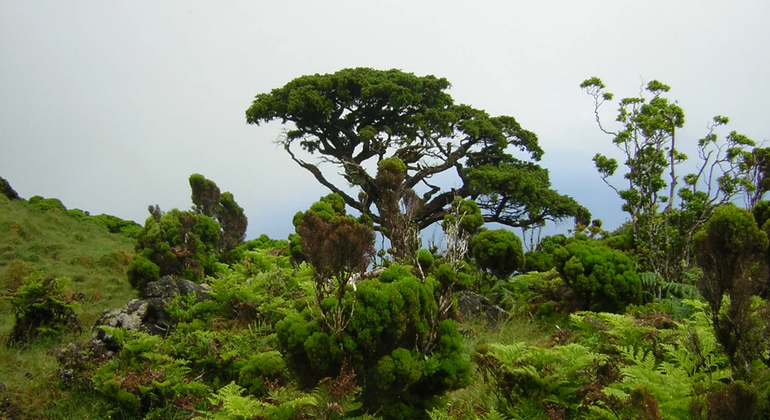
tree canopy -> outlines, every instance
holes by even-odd
[[[572,198],[561,195],[551,189],[547,171],[536,164],[543,154],[535,134],[523,128],[510,116],[493,116],[467,105],[456,104],[448,91],[450,84],[448,80],[430,75],[420,76],[394,69],[385,71],[368,68],[351,68],[331,74],[302,76],[277,89],[257,95],[246,113],[247,123],[256,124],[277,120],[289,125],[285,134],[279,141],[294,161],[313,174],[317,181],[342,197],[347,205],[370,217],[381,232],[390,237],[394,227],[392,213],[395,208],[420,230],[443,219],[455,197],[471,198],[479,202],[487,222],[497,222],[514,227],[540,226],[547,220],[556,220],[575,215],[580,207]],[[329,163],[342,170],[341,174],[350,185],[360,188],[359,197],[355,198],[333,183],[321,167],[321,163]],[[453,171],[459,180],[459,188],[444,188],[431,180],[435,175]],[[298,156],[296,146],[312,155],[320,155],[319,163],[311,163]],[[377,174],[371,174],[366,168],[377,167]]]

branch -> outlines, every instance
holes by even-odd
[[[328,181],[317,166],[298,159],[290,149],[291,141],[287,141],[283,143],[285,149],[296,163],[310,172],[311,172],[318,182],[325,186],[334,193],[339,194],[344,200],[346,204],[362,213],[369,215],[377,223],[379,223],[379,217],[370,213],[369,208],[364,208],[361,203]]]

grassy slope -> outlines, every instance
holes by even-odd
[[[5,343],[14,323],[14,319],[9,302],[0,299],[0,381],[22,400],[30,414],[37,412],[50,402],[56,392],[48,385],[48,379],[56,375],[56,347],[87,335],[95,320],[103,310],[119,307],[135,296],[125,277],[126,263],[133,249],[133,240],[116,234],[111,234],[103,227],[92,222],[76,220],[58,211],[41,211],[22,201],[10,201],[0,195],[0,285],[3,289],[26,268],[59,277],[68,277],[72,280],[68,288],[71,293],[83,293],[85,297],[78,315],[84,331],[79,337],[71,335],[56,343],[38,344],[25,349],[6,348]]]

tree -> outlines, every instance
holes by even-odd
[[[217,246],[217,250],[222,260],[226,260],[229,256],[230,251],[242,244],[245,240],[248,221],[243,209],[236,202],[232,193],[228,192],[222,193],[216,183],[200,174],[192,174],[189,178],[189,182],[192,192],[191,199],[194,205],[193,210],[196,214],[201,214],[213,218],[220,225],[220,240]]]
[[[189,182],[192,192],[191,199],[194,205],[193,209],[196,213],[205,215],[213,218],[217,212],[217,208],[220,201],[221,193],[219,188],[214,181],[207,179],[203,175],[195,173],[189,177]]]
[[[316,300],[328,329],[340,339],[351,318],[344,309],[343,303],[350,278],[354,275],[360,276],[370,263],[374,254],[374,234],[371,228],[352,217],[337,213],[325,218],[315,211],[309,210],[303,214],[297,230],[302,251],[305,258],[315,269],[315,278]],[[332,301],[325,301],[331,297]]]
[[[456,197],[477,199],[484,204],[486,221],[521,227],[571,215],[579,205],[570,198],[552,192],[545,172],[535,164],[543,155],[535,134],[522,128],[514,118],[507,116],[491,117],[485,112],[466,105],[457,105],[446,91],[451,86],[446,79],[433,76],[419,76],[393,69],[385,71],[366,68],[343,69],[333,74],[302,76],[268,93],[258,94],[246,112],[247,123],[258,124],[275,120],[291,124],[280,142],[293,160],[311,173],[324,186],[343,197],[345,203],[373,220],[377,230],[392,240],[400,255],[417,251],[403,240],[411,229],[420,230],[444,218]],[[360,189],[358,200],[330,180],[318,164],[307,162],[296,154],[296,146],[313,155],[320,155],[320,162],[337,166],[348,183]],[[445,190],[430,182],[434,176],[451,171],[460,179],[460,188]],[[366,170],[376,161],[378,173],[373,176]],[[505,176],[493,180],[494,172],[510,170]],[[513,150],[518,151],[522,158],[507,154]],[[420,196],[417,189],[425,190]]]
[[[756,184],[761,182],[761,171],[755,170],[764,160],[747,149],[754,146],[754,142],[735,131],[731,132],[721,142],[715,131],[719,127],[728,123],[728,117],[715,116],[706,135],[697,142],[698,159],[696,171],[681,177],[676,170],[688,157],[677,149],[681,143],[678,134],[685,122],[684,110],[675,102],[663,97],[671,88],[656,80],[649,82],[645,89],[650,98],[642,96],[620,99],[616,121],[620,124],[615,132],[606,128],[599,115],[600,106],[614,98],[599,78],[586,79],[580,86],[594,99],[594,113],[601,132],[609,135],[624,157],[626,188],[616,186],[609,181],[619,168],[618,160],[597,153],[593,160],[604,182],[615,191],[623,201],[622,209],[629,215],[632,227],[634,249],[639,256],[642,268],[672,282],[680,281],[685,270],[691,266],[691,250],[692,239],[718,206],[728,202],[740,194],[745,194],[755,201]]]
[[[759,290],[764,281],[757,281],[758,275],[757,265],[761,262],[768,247],[768,235],[758,227],[752,213],[729,204],[718,209],[708,221],[704,229],[696,235],[694,243],[695,253],[699,265],[703,271],[703,276],[697,285],[702,295],[711,307],[712,320],[717,339],[723,347],[732,364],[734,372],[745,372],[756,355],[752,348],[751,337],[763,336],[762,332],[757,330],[757,323],[752,315],[751,300],[754,293]],[[762,343],[760,353],[764,353],[768,343]],[[725,304],[729,305],[727,309],[722,309]]]

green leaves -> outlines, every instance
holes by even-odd
[[[44,277],[40,274],[33,274],[24,278],[23,282],[14,293],[2,298],[10,302],[15,316],[15,322],[8,340],[8,344],[25,345],[39,338],[55,338],[67,331],[74,331],[79,332],[81,328],[76,313],[79,304],[72,298],[64,295],[65,286],[69,283],[69,278]]]
[[[564,276],[569,287],[581,298],[586,309],[614,312],[621,311],[629,304],[641,304],[642,298],[641,281],[636,273],[633,261],[621,251],[611,249],[598,241],[588,240],[572,239],[564,246],[554,250],[554,263],[557,271]]]
[[[543,154],[535,134],[522,128],[515,118],[508,116],[491,116],[482,110],[456,104],[448,93],[449,81],[433,76],[419,76],[397,70],[377,70],[369,68],[351,68],[334,73],[302,76],[268,93],[259,94],[246,112],[247,122],[253,124],[279,119],[292,125],[281,142],[293,161],[313,174],[317,181],[343,198],[346,204],[372,220],[375,228],[391,240],[397,258],[412,257],[417,248],[408,240],[419,231],[444,218],[456,197],[478,199],[485,220],[497,222],[514,227],[539,226],[550,220],[557,220],[576,215],[579,205],[570,197],[560,195],[551,189],[547,172],[536,165],[527,165],[527,160],[539,161]],[[291,148],[297,144],[309,154],[323,154],[323,160],[338,166],[345,181],[360,189],[359,200],[329,180],[318,165],[304,161]],[[432,176],[454,170],[460,178],[461,186],[450,191],[429,183]],[[429,188],[420,198],[416,195],[415,188],[423,182]],[[525,156],[521,159],[510,154],[512,150]],[[366,169],[375,167],[378,171],[373,175]]]
[[[598,171],[604,179],[605,178],[615,175],[614,174],[618,167],[617,159],[610,158],[598,153],[594,156],[593,161]]]
[[[483,231],[471,239],[470,247],[473,257],[481,269],[487,270],[494,275],[501,279],[506,278],[514,272],[523,269],[525,260],[522,243],[520,239],[511,231],[504,229],[499,229],[495,230],[487,230]]]

